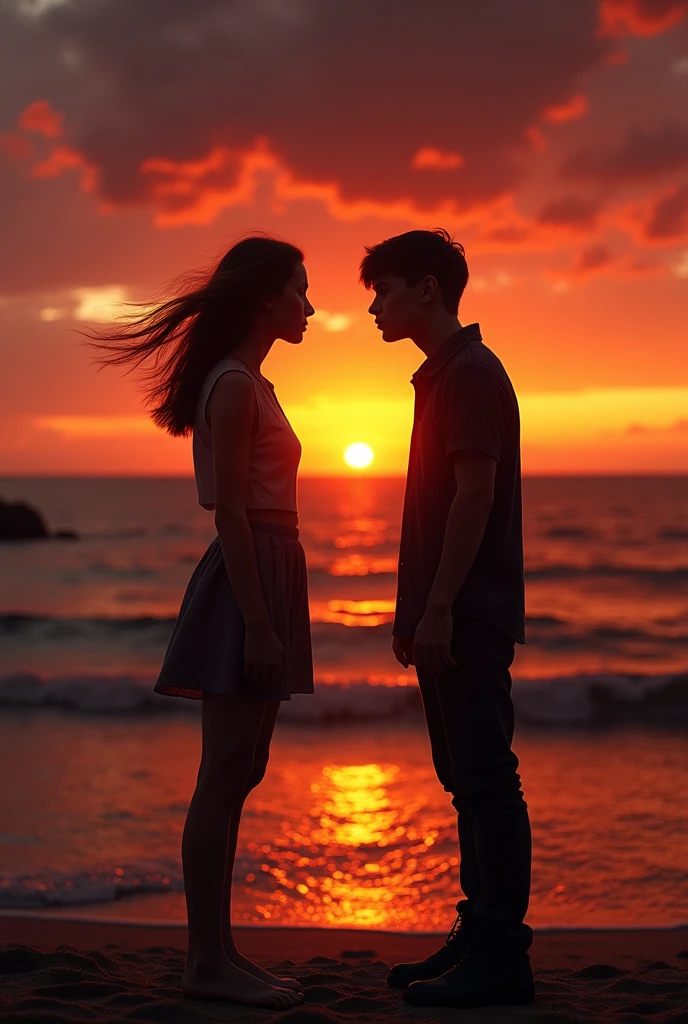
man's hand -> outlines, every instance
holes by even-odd
[[[428,607],[416,630],[413,645],[413,656],[415,665],[419,669],[424,669],[436,676],[444,674],[448,669],[456,667],[456,663],[451,656],[450,649],[453,627],[453,621],[451,609]]]
[[[405,669],[414,664],[413,647],[413,636],[409,637],[403,637],[393,636],[392,649],[396,659]]]

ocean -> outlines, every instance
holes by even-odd
[[[0,797],[0,908],[181,922],[184,916],[178,844],[199,758],[198,703],[154,695],[151,688],[189,575],[214,533],[212,516],[197,505],[191,479],[24,479],[0,479],[0,498],[27,501],[42,510],[52,530],[75,530],[79,539],[0,545],[0,771],[7,782]],[[539,927],[672,925],[688,921],[688,811],[682,794],[688,786],[688,477],[658,478],[526,478],[524,488],[528,621],[526,646],[518,648],[513,673],[518,722],[516,744],[536,842],[530,922]],[[455,820],[446,794],[434,778],[414,678],[394,662],[389,649],[403,485],[398,478],[303,479],[300,484],[301,537],[308,557],[317,693],[283,704],[267,778],[248,803],[240,844],[234,912],[237,922],[440,931],[450,924],[458,892]]]

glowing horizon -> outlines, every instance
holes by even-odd
[[[668,473],[688,472],[688,388],[608,388],[555,392],[526,392],[520,396],[524,474],[551,474]],[[355,475],[396,476],[405,474],[413,411],[412,398],[358,400],[316,395],[308,403],[282,403],[303,445],[301,472],[304,476],[342,476]],[[188,475],[191,471],[189,439],[174,439],[160,431],[146,414],[96,416],[38,416],[26,427],[32,451],[40,452],[40,443],[64,454],[62,463],[51,457],[51,475],[69,475],[70,466],[87,475],[102,475],[105,455],[116,476],[128,470],[137,475]],[[342,458],[354,422],[359,433],[367,437],[375,460],[364,467],[349,466]],[[9,476],[23,467],[23,475],[43,475],[45,462],[38,458],[33,466],[26,460],[26,446],[20,445],[15,463],[1,473]]]

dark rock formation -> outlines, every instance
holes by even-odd
[[[14,503],[8,503],[0,499],[0,538],[8,540],[35,539],[42,539],[48,537],[49,533],[45,521],[40,513],[30,506],[20,502]]]
[[[51,534],[41,513],[33,507],[22,502],[6,502],[0,498],[0,541],[39,540],[46,539],[52,536],[58,539],[77,539],[77,534],[69,530],[62,530]]]

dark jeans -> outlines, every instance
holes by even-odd
[[[434,767],[445,790],[453,795],[452,804],[457,809],[460,856],[460,883],[468,903],[467,914],[499,944],[514,950],[528,950],[532,940],[532,930],[523,923],[529,900],[531,860],[531,833],[527,808],[521,788],[517,758],[511,749],[514,729],[510,668],[514,655],[514,641],[499,630],[477,619],[457,618],[453,627],[452,654],[458,666],[439,677],[421,670],[418,677],[431,744]]]

